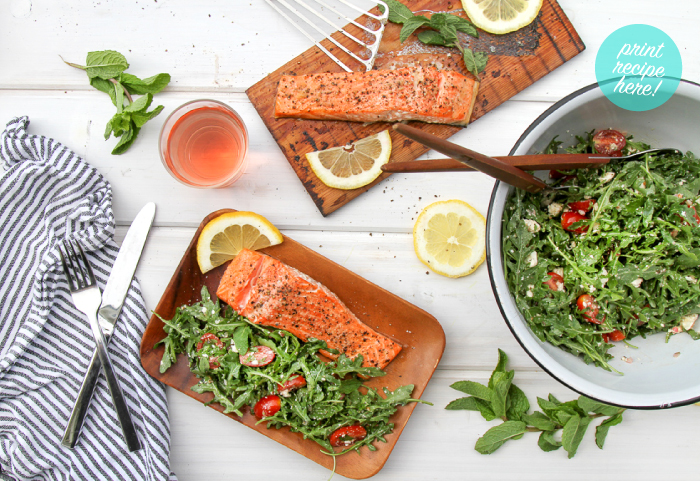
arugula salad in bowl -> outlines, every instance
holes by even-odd
[[[497,181],[493,192],[487,220],[487,260],[496,299],[507,324],[520,344],[539,366],[567,386],[587,396],[609,404],[646,409],[671,407],[700,401],[700,341],[700,320],[700,163],[700,138],[695,131],[700,120],[700,85],[682,80],[676,93],[666,104],[647,112],[626,111],[609,102],[596,83],[569,95],[544,112],[523,134],[510,154],[551,153],[599,153],[614,159],[598,168],[536,173],[555,188],[534,195]],[[632,160],[616,158],[651,148],[677,148],[676,153],[651,153]]]

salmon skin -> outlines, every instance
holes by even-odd
[[[398,343],[378,333],[360,321],[344,304],[338,297],[323,285],[297,270],[273,258],[255,251],[243,249],[231,262],[224,274],[217,290],[217,296],[253,323],[286,330],[304,341],[313,338],[324,340],[329,348],[335,349],[353,359],[359,355],[363,356],[363,366],[383,368],[399,354],[401,347]],[[333,359],[339,357],[324,350],[320,352]]]
[[[278,86],[275,107],[275,116],[314,119],[339,120],[365,122],[416,120],[433,123],[440,123],[466,126],[471,116],[479,84],[473,79],[451,70],[439,70],[433,67],[413,67],[390,70],[375,70],[364,72],[325,73],[297,76],[282,76]]]

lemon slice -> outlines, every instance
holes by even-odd
[[[255,213],[242,211],[222,214],[207,223],[202,230],[197,243],[197,261],[203,274],[235,257],[242,248],[254,250],[283,243],[283,236],[276,227],[263,217]]]
[[[470,20],[478,27],[485,31],[496,34],[503,34],[512,32],[530,24],[536,17],[540,10],[543,2],[542,0],[462,0],[462,4],[465,11]]]
[[[436,273],[449,277],[461,277],[472,273],[486,259],[485,240],[485,220],[483,216],[467,203],[459,200],[449,200],[436,202],[426,207],[420,214],[415,224],[413,232],[414,247],[416,254],[421,261]]]
[[[342,147],[331,148],[326,150],[307,153],[306,157],[313,171],[322,182],[330,187],[346,190],[355,189],[366,185],[372,182],[382,173],[381,166],[389,160],[391,152],[391,140],[388,129]]]

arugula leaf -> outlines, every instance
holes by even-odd
[[[131,74],[124,72],[129,66],[124,56],[117,52],[109,50],[88,53],[85,66],[63,61],[68,65],[85,71],[88,76],[91,86],[102,92],[107,93],[118,111],[107,124],[105,131],[105,139],[109,138],[112,134],[119,139],[111,154],[118,155],[126,152],[135,140],[141,128],[150,120],[159,114],[163,109],[162,104],[151,111],[147,110],[152,101],[152,95],[159,92],[166,87],[170,80],[170,74],[159,74],[142,80]],[[137,100],[132,99],[132,94],[145,95]]]

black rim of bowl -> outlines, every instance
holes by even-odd
[[[644,410],[651,410],[678,407],[700,402],[700,395],[689,399],[658,405],[628,405],[615,403],[595,397],[574,387],[554,374],[533,355],[516,333],[507,316],[500,298],[496,294],[497,290],[494,280],[495,274],[491,260],[494,254],[491,250],[491,225],[493,221],[501,222],[501,219],[494,219],[493,207],[495,198],[499,189],[501,181],[497,180],[492,191],[487,214],[486,243],[486,257],[490,281],[499,309],[506,324],[516,340],[532,360],[543,370],[553,378],[570,389],[580,394],[600,402],[625,408]],[[553,113],[573,99],[591,90],[599,88],[599,84],[595,83],[584,87],[566,96],[547,109],[532,122],[515,143],[508,155],[514,155],[521,144],[530,134],[534,129]],[[683,79],[679,81],[700,87],[698,83]]]

